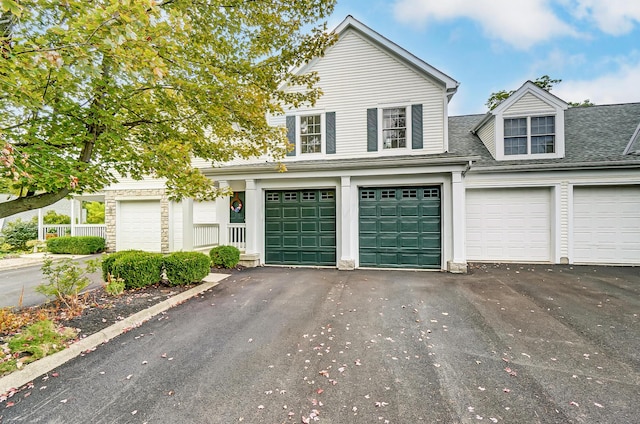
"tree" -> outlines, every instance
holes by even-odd
[[[265,115],[281,113],[288,107],[314,103],[321,94],[315,73],[296,75],[292,70],[320,55],[336,38],[317,22],[329,16],[336,0],[306,0],[293,2],[281,0],[147,0],[129,1],[107,0],[0,0],[0,147],[1,185],[19,189],[22,196],[0,205],[0,218],[50,204],[72,193],[98,191],[121,176],[164,178],[171,198],[193,197],[199,200],[215,198],[218,193],[213,182],[190,165],[193,156],[218,164],[236,157],[258,156],[269,152],[276,160],[286,153],[285,131],[268,125]],[[285,92],[284,87],[300,87],[294,92]]]
[[[485,105],[491,110],[495,109],[500,103],[512,95],[517,90],[506,91],[505,89],[497,92],[492,93]],[[547,75],[543,75],[532,82],[546,91],[550,92],[554,86],[562,81],[561,79],[552,79]],[[594,106],[594,104],[588,99],[580,103],[570,102],[568,103],[570,107],[575,107]]]
[[[101,202],[83,202],[83,208],[87,210],[87,214],[86,221],[89,224],[101,224],[105,223],[105,204]]]
[[[517,90],[511,90],[509,91],[503,90],[497,92],[493,92],[485,104],[491,110],[495,109],[501,102],[505,100],[513,94]],[[559,79],[552,79],[547,75],[543,75],[532,82],[539,87],[547,91],[551,91],[554,85],[562,81]]]
[[[58,214],[55,210],[49,210],[43,217],[43,224],[50,224],[55,225],[57,224],[62,225],[66,225],[71,224],[71,220],[70,216],[62,214]]]

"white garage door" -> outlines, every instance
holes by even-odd
[[[522,189],[496,189],[466,190],[466,247],[468,260],[489,261],[517,261],[526,262],[551,261],[550,190],[545,188],[524,188]]]
[[[640,186],[620,186],[618,187],[575,187],[574,192],[574,201],[573,262],[578,263],[629,264],[640,264]]]
[[[134,249],[155,252],[161,252],[161,209],[159,200],[145,200],[143,201],[123,201],[119,202],[116,244],[116,251]]]

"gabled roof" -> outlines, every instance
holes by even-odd
[[[486,115],[477,115],[455,116],[449,118],[449,141],[450,153],[460,155],[474,155],[480,157],[470,169],[477,171],[539,170],[628,167],[640,168],[640,155],[626,154],[635,152],[628,147],[635,144],[635,149],[640,148],[640,103],[619,104],[568,108],[565,112],[565,157],[553,159],[506,160],[500,161],[495,160],[477,135],[468,130],[472,128],[479,128],[479,124],[485,121]]]
[[[527,94],[531,94],[559,109],[566,110],[569,106],[565,101],[538,86],[532,81],[528,80],[517,90],[492,110],[487,113],[471,130],[471,132],[475,133],[487,122],[493,117],[502,113]]]
[[[432,66],[370,28],[359,21],[349,14],[333,31],[340,39],[348,30],[353,30],[386,52],[399,60],[406,65],[427,77],[436,80],[443,84],[447,92],[449,99],[458,90],[459,82]],[[322,59],[317,58],[298,69],[295,73],[303,73],[317,61]]]
[[[528,80],[516,91],[491,111],[495,115],[497,115],[510,107],[520,99],[529,93],[558,108],[562,109],[566,109],[570,106],[565,101],[538,86],[532,81]]]

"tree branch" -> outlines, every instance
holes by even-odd
[[[24,197],[20,197],[6,202],[0,203],[0,218],[4,218],[18,213],[40,208],[54,203],[66,197],[70,192],[69,188],[63,188],[54,192],[43,193],[36,195]]]

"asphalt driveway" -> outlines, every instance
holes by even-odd
[[[76,358],[11,399],[13,406],[0,402],[0,422],[95,423],[419,423],[633,423],[640,417],[640,269],[634,268],[490,265],[477,268],[469,275],[398,271],[351,271],[269,268],[247,270],[223,281],[220,285],[83,356]]]

